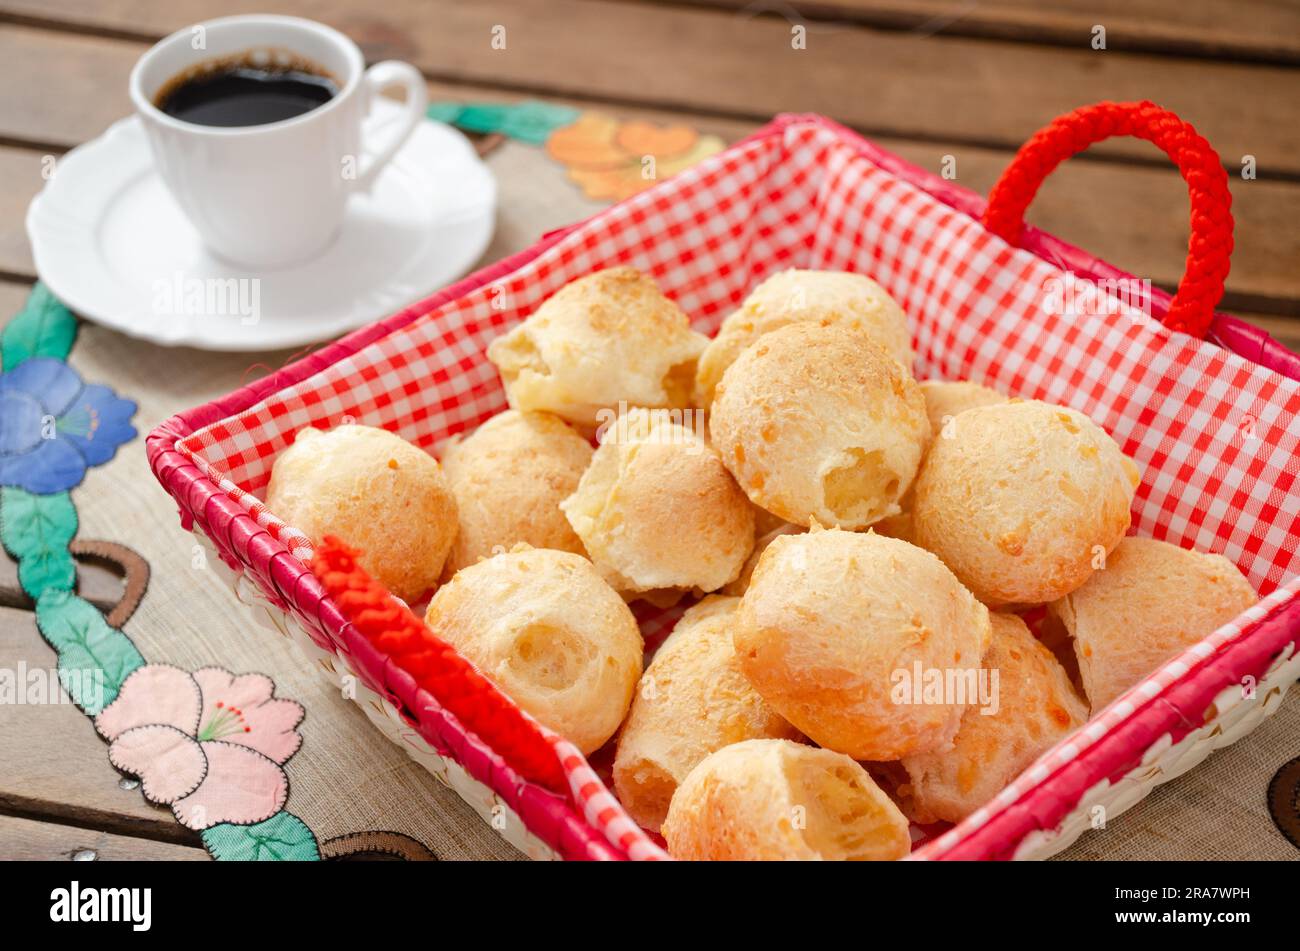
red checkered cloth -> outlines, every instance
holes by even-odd
[[[1191,548],[1223,553],[1268,600],[1164,668],[1040,763],[983,813],[994,814],[1059,770],[1069,750],[1101,741],[1134,713],[1134,696],[1150,702],[1218,650],[1234,643],[1270,612],[1293,605],[1300,585],[1297,551],[1300,384],[1220,347],[1167,329],[1158,320],[1113,299],[1110,316],[1072,316],[1044,306],[1051,290],[1068,279],[1062,267],[1031,250],[1013,247],[989,232],[969,212],[975,200],[821,118],[783,117],[757,135],[545,242],[518,267],[411,318],[380,338],[241,410],[205,425],[176,442],[176,448],[305,564],[311,556],[310,541],[267,511],[261,500],[274,458],[304,426],[329,427],[352,421],[388,429],[435,453],[445,439],[507,408],[497,374],[485,355],[487,345],[569,281],[601,268],[629,264],[652,276],[706,334],[764,277],[789,267],[847,270],[872,276],[901,304],[911,320],[919,378],[971,379],[1010,393],[1074,407],[1102,425],[1137,463],[1143,476],[1133,506],[1135,532]],[[644,619],[648,640],[662,634],[663,620],[653,613]],[[988,820],[979,814],[949,835]],[[1156,291],[1156,310],[1168,300]]]

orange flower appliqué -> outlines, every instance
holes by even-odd
[[[546,151],[568,168],[568,175],[589,197],[599,200],[620,200],[631,196],[722,150],[726,145],[718,135],[702,135],[692,128],[683,125],[659,126],[639,120],[624,122],[603,113],[584,112],[570,125],[555,130],[547,141]]]

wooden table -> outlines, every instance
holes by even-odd
[[[1235,257],[1222,308],[1258,323],[1296,350],[1300,343],[1300,3],[1241,0],[1232,4],[1178,0],[996,0],[819,0],[805,4],[711,0],[665,3],[595,0],[495,0],[471,4],[442,0],[282,0],[275,9],[325,21],[357,39],[369,59],[405,58],[426,73],[432,98],[476,102],[536,98],[661,122],[683,122],[733,141],[781,111],[817,111],[852,126],[919,165],[936,170],[954,158],[957,181],[985,193],[1021,141],[1052,116],[1087,102],[1149,98],[1182,114],[1217,147],[1230,174],[1237,228]],[[176,29],[213,16],[263,11],[264,0],[0,0],[0,228],[0,309],[13,314],[36,276],[23,224],[27,203],[41,189],[47,160],[93,137],[131,110],[125,89],[129,68],[150,43]],[[81,713],[65,705],[0,716],[0,857],[70,857],[90,849],[102,857],[202,857],[196,838],[119,781]],[[1163,155],[1144,143],[1114,140],[1063,167],[1048,182],[1030,212],[1034,223],[1166,288],[1176,286],[1186,253],[1187,203],[1184,185]],[[527,245],[542,231],[590,212],[592,205],[575,192],[538,195],[516,168],[497,166],[504,199],[498,235],[485,262]],[[203,372],[162,384],[155,367],[119,363],[118,377],[101,380],[124,390],[154,380],[177,411],[226,391],[289,355],[229,358],[187,352],[178,358]],[[0,666],[35,660],[43,649],[9,569],[0,573]],[[88,565],[80,583],[87,598],[112,605],[120,594],[117,577]],[[157,348],[137,349],[104,330],[82,344],[161,363],[169,358]],[[491,44],[496,27],[505,27],[505,50]],[[68,751],[81,751],[78,770],[66,769]],[[792,31],[802,29],[805,49],[792,48]],[[549,162],[540,152],[513,162]],[[1256,177],[1240,174],[1252,158]],[[1105,49],[1093,48],[1104,26]]]

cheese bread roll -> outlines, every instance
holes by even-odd
[[[710,755],[693,769],[673,795],[663,832],[670,853],[680,860],[895,860],[911,851],[908,824],[902,813],[859,764],[845,755],[781,739],[754,739],[730,745]]]
[[[675,588],[714,591],[736,578],[755,542],[753,509],[715,452],[697,432],[678,423],[670,411],[635,408],[608,429],[575,493],[562,503],[562,509],[598,569],[618,591],[635,593]]]
[[[799,733],[765,703],[744,677],[736,661],[731,630],[739,598],[710,596],[685,612],[648,667],[619,736],[613,771],[614,790],[631,817],[640,824],[657,832],[665,819],[672,794],[691,769],[709,754],[729,744],[753,738],[799,738]]]
[[[710,420],[712,440],[728,467],[754,503],[788,521],[807,527],[813,522],[858,530],[900,510],[898,502],[915,478],[930,431],[921,390],[900,363],[860,331],[839,323],[827,326],[806,322],[786,326],[761,337],[730,366],[717,390]]]
[[[464,568],[439,589],[429,605],[425,620],[434,634],[451,644],[525,711],[575,744],[585,754],[596,751],[614,734],[625,715],[642,668],[643,642],[634,617],[622,599],[605,583],[586,558],[572,553],[519,546],[514,552],[500,554]]]
[[[912,677],[918,665],[922,671],[977,667],[991,634],[988,612],[935,556],[905,542],[872,533],[818,530],[775,538],[759,560],[737,615],[734,640],[742,671],[764,699],[797,728],[821,746],[864,760],[890,760],[947,746],[956,732],[965,706],[964,702],[909,702],[895,691],[900,677]]]
[[[862,275],[846,272],[791,269],[772,275],[756,287],[737,310],[724,319],[717,335],[708,345],[700,358],[696,378],[697,405],[708,407],[713,401],[717,384],[727,369],[743,351],[763,334],[792,323],[809,322],[820,324],[841,323],[862,331],[882,346],[910,372],[913,358],[907,319],[901,308],[877,283]]]
[[[762,555],[773,540],[784,535],[801,533],[806,530],[801,526],[782,522],[767,533],[758,533],[754,547],[737,578],[723,587],[722,594],[741,596],[747,590],[754,571]]]
[[[766,535],[790,524],[778,516],[758,506],[753,506],[754,510],[756,535],[760,537]]]
[[[575,489],[594,452],[589,442],[556,416],[538,412],[522,413],[511,409],[489,419],[465,439],[454,442],[443,451],[443,467],[456,498],[459,515],[459,531],[443,572],[447,576],[490,555],[512,549],[517,543],[583,554],[583,547],[559,506]]]
[[[1007,397],[989,388],[970,382],[924,381],[919,384],[922,392],[931,429],[931,440],[942,437],[946,425],[966,409],[1007,401]],[[872,526],[879,533],[915,543],[913,512],[915,494],[915,482],[899,501],[900,512],[880,520]]]
[[[361,551],[360,565],[398,597],[413,604],[436,586],[457,531],[457,506],[446,475],[434,457],[387,430],[358,425],[345,425],[326,431],[308,427],[298,432],[294,443],[278,455],[273,465],[266,497],[267,507],[287,524],[305,533],[315,544],[329,533]]]
[[[488,357],[499,369],[511,407],[521,410],[553,412],[589,433],[601,423],[601,410],[617,410],[619,405],[684,408],[690,404],[697,360],[708,339],[690,328],[687,316],[649,279],[630,267],[618,267],[596,272],[567,284],[548,299],[527,320],[488,346]]]
[[[1041,401],[1012,401],[967,410],[954,420],[949,432],[932,442],[916,484],[913,517],[915,542],[938,555],[976,596],[989,605],[1036,604],[1054,600],[1082,585],[1107,553],[1113,550],[1130,526],[1130,507],[1137,482],[1132,466],[1108,434],[1080,412]]]
[[[997,391],[983,385],[966,381],[950,381],[930,380],[919,383],[925,401],[926,411],[930,423],[933,438],[940,438],[946,423],[968,409],[1007,402],[1008,398]]]
[[[1049,650],[1037,641],[1021,619],[1011,614],[993,613],[991,643],[979,666],[986,671],[987,695],[966,708],[951,749],[903,757],[901,762],[909,781],[898,790],[904,811],[917,823],[958,822],[988,802],[1055,743],[1087,721],[1088,709],[1072,688],[1066,673]]]
[[[1259,597],[1235,565],[1223,556],[1187,550],[1168,543],[1147,538],[1127,537],[1111,552],[1102,569],[1094,573],[1084,585],[1049,606],[1049,614],[1061,623],[1072,637],[1081,680],[1094,714],[1173,656],[1202,639],[1256,603]]]

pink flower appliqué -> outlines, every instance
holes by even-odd
[[[95,718],[96,728],[109,743],[109,759],[118,770],[140,777],[143,793],[149,801],[170,806],[181,824],[198,831],[222,823],[249,825],[266,819],[282,809],[288,794],[288,780],[282,766],[298,749],[302,739],[296,730],[305,712],[295,701],[274,698],[274,682],[263,674],[234,675],[220,668],[204,668],[192,673],[168,665],[150,664],[135,670],[123,684],[118,697]]]

